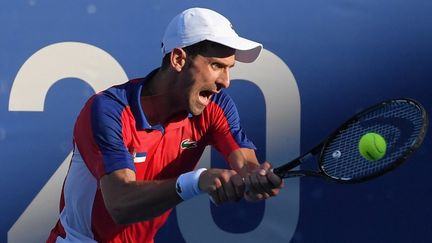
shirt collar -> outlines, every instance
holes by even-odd
[[[131,108],[133,115],[135,119],[136,127],[137,130],[151,129],[155,129],[150,124],[145,116],[145,115],[142,108],[140,99],[141,95],[142,87],[156,74],[159,69],[157,68],[151,72],[145,77],[141,79],[140,79],[135,83],[133,85],[131,100]]]

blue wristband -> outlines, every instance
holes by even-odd
[[[176,190],[178,195],[185,201],[187,200],[203,193],[200,189],[199,186],[199,178],[202,172],[206,170],[205,168],[201,168],[197,170],[185,173],[179,176],[176,183]]]

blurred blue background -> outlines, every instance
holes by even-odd
[[[0,1],[0,163],[3,172],[0,178],[0,242],[7,242],[7,233],[71,150],[71,135],[75,118],[85,101],[94,91],[88,84],[77,78],[65,77],[50,88],[46,96],[43,112],[9,110],[10,94],[16,75],[27,59],[43,47],[62,42],[81,42],[95,46],[109,53],[122,67],[129,78],[144,76],[161,63],[160,42],[165,27],[174,15],[189,7],[199,6],[214,9],[230,19],[238,33],[263,44],[265,48],[279,57],[291,70],[297,82],[301,105],[301,151],[306,152],[353,114],[368,106],[389,98],[410,97],[421,102],[428,112],[432,113],[432,89],[429,83],[432,78],[432,2],[427,0],[377,0],[320,0],[300,1],[292,0],[182,1],[55,0],[26,0],[22,1]],[[422,147],[408,162],[386,176],[359,185],[338,185],[307,178],[300,180],[300,208],[298,221],[291,242],[432,242],[432,185],[430,181],[432,140],[429,132]],[[245,128],[259,148],[265,146],[265,131],[255,124],[265,124],[265,102],[257,87],[240,80],[229,91],[238,104]],[[216,224],[223,230],[231,232],[247,232],[257,226],[265,212],[262,204],[250,205],[242,203],[248,213],[240,224],[232,223],[235,218],[228,216],[237,209],[231,205],[212,210]],[[174,214],[158,236],[157,242],[184,242]],[[211,164],[223,166],[216,154]],[[265,149],[260,149],[259,158],[266,159]],[[253,108],[246,101],[252,97],[256,103]],[[217,239],[217,235],[204,237]]]

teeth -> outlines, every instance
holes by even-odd
[[[209,101],[210,96],[205,95],[207,94],[202,94],[202,95],[200,94],[199,98],[200,102],[204,105],[206,105],[210,102]]]

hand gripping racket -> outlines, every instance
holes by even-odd
[[[402,98],[390,100],[375,105],[357,114],[347,121],[321,143],[305,154],[284,165],[273,169],[273,172],[282,178],[286,178],[302,176],[312,176],[324,178],[337,183],[353,183],[362,182],[379,176],[396,168],[418,149],[425,136],[428,124],[428,118],[425,109],[415,100]],[[362,157],[357,146],[362,135],[370,132],[378,133],[383,136],[387,142],[387,151],[384,157],[375,161],[370,161]],[[296,167],[313,157],[317,157],[318,153],[318,169],[312,170],[292,170]]]

